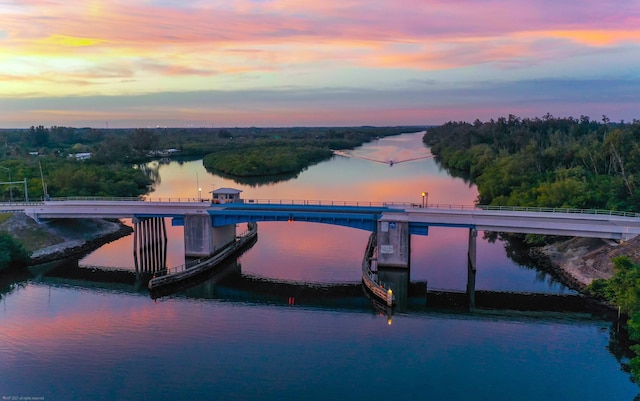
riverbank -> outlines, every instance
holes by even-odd
[[[38,223],[26,215],[18,213],[4,219],[0,224],[0,230],[8,233],[25,247],[31,254],[30,264],[35,265],[86,253],[114,240],[130,234],[134,230],[118,220],[92,219],[64,219],[54,220]]]
[[[620,243],[614,241],[591,238],[574,238],[541,247],[529,249],[530,256],[538,261],[543,269],[551,272],[568,287],[583,292],[594,279],[610,279],[615,271],[612,259],[618,256],[627,256],[635,263],[640,263],[640,236],[636,238]]]

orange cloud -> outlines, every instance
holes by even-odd
[[[49,45],[56,45],[70,47],[79,47],[96,46],[94,45],[105,43],[106,41],[98,39],[82,37],[76,37],[60,35],[52,35],[44,39],[38,40],[38,42],[46,46]]]
[[[640,40],[640,29],[634,30],[564,30],[539,32],[533,33],[533,35],[554,38],[568,39],[572,41],[590,46],[606,46],[617,45],[625,43],[637,44]],[[528,33],[523,34],[528,35]]]

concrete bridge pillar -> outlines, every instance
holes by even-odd
[[[378,266],[384,267],[409,268],[410,252],[410,242],[409,223],[405,221],[378,221],[377,230],[378,262]]]
[[[475,309],[475,291],[476,271],[477,263],[476,256],[477,230],[473,228],[469,228],[468,253],[468,265],[467,288],[468,305],[470,309]]]
[[[236,228],[235,224],[227,225],[219,227],[211,227],[211,217],[208,215],[199,215],[185,215],[184,220],[184,230],[185,256],[195,258],[206,257],[213,254],[228,243],[234,241],[236,236]]]
[[[395,298],[396,312],[405,312],[408,306],[409,284],[410,283],[409,270],[407,269],[390,269],[378,268],[377,275],[379,281],[385,283],[393,292]]]

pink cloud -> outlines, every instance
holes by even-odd
[[[445,1],[441,0],[339,0],[304,2],[293,0],[254,1],[248,0],[162,1],[163,7],[143,0],[121,0],[74,2],[59,0],[5,0],[0,11],[0,81],[5,92],[17,97],[32,97],[38,92],[44,99],[73,93],[81,95],[208,90],[242,91],[253,86],[281,91],[281,96],[269,97],[260,105],[251,96],[227,110],[210,110],[205,102],[200,106],[141,105],[135,114],[117,107],[111,111],[123,121],[141,121],[141,116],[169,116],[176,122],[189,120],[212,121],[233,125],[323,124],[329,120],[336,125],[445,121],[463,113],[474,117],[505,108],[529,110],[548,107],[550,97],[535,93],[545,103],[528,109],[513,101],[500,101],[502,95],[493,91],[495,105],[471,104],[466,95],[455,100],[449,92],[456,92],[462,82],[475,79],[498,81],[525,76],[533,80],[567,76],[619,78],[620,71],[635,71],[640,40],[640,8],[633,2],[614,3],[589,0],[579,3],[524,0]],[[442,82],[456,82],[446,91],[436,93],[440,103],[408,104],[399,98],[359,97],[346,104],[340,90],[318,102],[297,103],[288,96],[286,88],[303,88],[309,92],[322,88],[412,88],[411,81],[425,78],[442,90]],[[55,105],[32,107],[29,118],[71,115],[66,108]],[[77,106],[77,120],[84,118],[81,104]],[[616,51],[615,69],[609,56]],[[105,118],[87,112],[86,118]]]
[[[104,2],[93,14],[90,7],[78,7],[69,3],[29,2],[29,19],[24,15],[9,15],[6,25],[12,37],[26,39],[54,34],[82,37],[88,36],[124,45],[139,46],[144,43],[157,45],[205,43],[214,46],[221,44],[250,42],[255,43],[275,43],[303,41],[416,41],[441,38],[486,37],[511,34],[522,31],[587,30],[604,30],[637,31],[639,12],[620,13],[618,8],[608,8],[606,4],[593,2],[591,9],[581,5],[568,8],[566,13],[557,10],[559,5],[547,6],[527,1],[508,2],[498,1],[466,1],[463,7],[457,2],[403,0],[394,2],[336,1],[304,2],[288,0],[261,3],[236,1],[226,3],[227,7],[156,7],[137,2]]]

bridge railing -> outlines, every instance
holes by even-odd
[[[425,206],[421,205],[422,204],[411,203],[411,207],[416,208],[435,208],[440,209],[463,210],[474,210],[480,207],[476,205],[462,204],[429,204]]]
[[[537,212],[552,213],[575,214],[608,215],[626,217],[640,217],[640,213],[610,210],[600,209],[559,208],[547,207],[504,206],[482,205],[437,204],[429,204],[423,207],[425,208],[434,209],[468,210],[488,210],[503,211],[526,212]],[[410,204],[414,208],[423,208],[421,204]]]
[[[371,207],[387,207],[420,208],[462,210],[484,210],[526,212],[536,212],[574,214],[606,215],[628,217],[640,217],[640,213],[600,209],[561,208],[547,207],[504,206],[457,204],[440,204],[430,203],[426,205],[413,202],[358,201],[318,200],[285,199],[242,199],[222,202],[223,205],[228,204],[289,205],[314,206],[348,206]],[[145,196],[138,197],[59,197],[48,199],[52,201],[130,201],[170,203],[210,203],[211,199],[198,198],[160,197],[156,198]],[[11,205],[28,206],[40,205],[44,202],[12,202]],[[0,208],[8,204],[0,203]]]
[[[140,201],[144,200],[140,197],[110,197],[88,196],[70,196],[66,197],[52,197],[46,200],[56,202],[61,201],[116,201],[114,202],[123,201]]]
[[[228,204],[250,204],[273,205],[293,205],[316,206],[350,206],[373,207],[387,207],[391,206],[404,207],[412,207],[417,205],[410,202],[391,202],[369,201],[317,200],[283,199],[250,199],[230,200],[218,202],[212,202],[211,199],[199,198],[159,197],[156,198],[145,196],[139,197],[56,197],[48,200],[52,201],[108,201],[119,202],[132,201],[170,203],[179,203],[183,202],[196,203],[207,203],[227,205]]]
[[[16,201],[12,201],[10,202],[0,202],[0,207],[21,206],[34,206],[41,205],[44,203],[41,201],[31,201],[27,202],[23,201],[18,202]]]
[[[640,213],[632,212],[619,211],[599,209],[590,209],[568,208],[533,207],[502,206],[479,205],[475,207],[477,208],[485,210],[508,211],[544,212],[551,213],[578,214],[584,214],[607,215],[627,217],[640,217]]]
[[[409,207],[413,204],[409,202],[392,202],[370,201],[320,200],[310,200],[288,199],[243,199],[238,202],[232,202],[234,203],[276,205],[291,205],[314,206],[348,206],[371,207],[383,207],[396,206]]]
[[[210,202],[210,199],[196,198],[168,197],[162,198],[163,197],[153,198],[145,196],[135,197],[99,197],[79,196],[74,197],[54,197],[47,200],[55,202],[60,201],[95,201],[118,202],[129,202],[133,201],[146,202],[186,203],[187,202],[191,203],[206,202]]]

